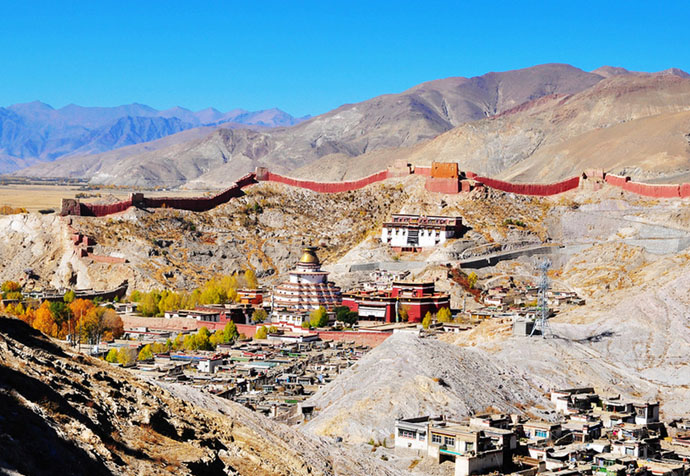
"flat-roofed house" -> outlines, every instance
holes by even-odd
[[[415,450],[422,453],[426,453],[427,449],[427,441],[428,427],[430,423],[441,422],[443,418],[439,417],[422,416],[420,417],[401,419],[397,419],[395,423],[395,447],[404,449]]]
[[[534,440],[552,441],[561,436],[562,432],[561,424],[542,421],[536,421],[532,420],[522,424],[522,429],[524,434],[527,439]]]
[[[659,423],[659,402],[645,402],[643,403],[633,403],[633,406],[635,414],[635,423],[645,425],[652,423]]]
[[[452,422],[444,422],[441,424],[429,425],[428,456],[438,459],[439,463],[445,461],[450,460],[455,462],[455,476],[464,476],[494,470],[501,470],[506,462],[510,461],[511,450],[509,446],[515,440],[509,436],[512,432],[495,428],[494,432],[506,432],[500,436],[498,446],[496,441],[486,434],[484,429],[475,428]],[[501,442],[510,442],[505,446],[500,446]]]

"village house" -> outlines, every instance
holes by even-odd
[[[203,309],[186,310],[182,309],[175,311],[167,311],[163,314],[166,319],[177,318],[185,318],[205,322],[221,322],[221,320],[225,320],[225,313],[222,309],[215,310]]]
[[[395,448],[414,450],[420,453],[426,454],[428,442],[427,444],[428,427],[430,423],[443,421],[442,417],[437,417],[424,416],[412,418],[395,420]]]
[[[522,430],[525,437],[530,440],[550,442],[560,437],[562,433],[561,424],[542,421],[536,421],[532,420],[522,424]]]
[[[197,367],[200,372],[210,373],[212,374],[216,372],[218,368],[222,365],[223,361],[221,358],[214,356],[212,357],[204,358],[198,361],[198,367]]]
[[[554,404],[557,411],[563,414],[574,414],[590,410],[599,402],[599,398],[592,387],[583,387],[581,388],[576,388],[557,390],[551,391],[551,400]]]
[[[513,451],[517,448],[517,438],[514,432],[504,428],[512,420],[504,415],[498,416],[482,415],[473,421],[480,426],[469,425],[458,422],[447,421],[440,417],[430,417],[426,416],[396,420],[395,429],[395,449],[414,450],[420,455],[425,455],[441,463],[449,460],[455,462],[455,476],[463,476],[493,470],[500,470],[506,464],[510,464]]]

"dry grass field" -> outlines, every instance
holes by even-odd
[[[127,198],[135,190],[125,189],[108,189],[84,190],[80,185],[53,185],[31,184],[9,184],[0,186],[0,207],[5,205],[15,208],[24,208],[30,212],[45,209],[60,210],[62,198],[73,198],[80,193],[86,194],[89,198],[82,198],[83,201],[95,201]],[[176,191],[145,191],[145,196],[195,196],[204,195],[203,191],[174,190]]]

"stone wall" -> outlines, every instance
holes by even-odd
[[[331,182],[319,182],[307,180],[296,179],[284,176],[268,171],[262,174],[266,181],[270,181],[307,189],[321,193],[336,193],[357,190],[374,183],[382,181],[389,177],[388,170],[384,170],[355,181]]]

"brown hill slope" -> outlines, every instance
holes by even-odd
[[[0,402],[2,409],[0,420],[0,473],[37,475],[60,474],[70,475],[85,474],[177,474],[206,475],[245,474],[259,475],[354,474],[399,474],[366,455],[350,456],[340,448],[264,418],[238,405],[209,396],[199,397],[207,410],[188,403],[153,384],[142,381],[125,371],[114,368],[103,362],[77,354],[51,341],[19,320],[0,317]]]
[[[543,98],[496,117],[460,126],[407,153],[407,159],[415,163],[428,163],[434,160],[459,162],[466,170],[523,181],[550,181],[581,172],[583,168],[598,167],[613,170],[638,168],[651,171],[652,175],[675,175],[677,171],[690,168],[690,149],[688,145],[690,98],[690,79],[672,74],[644,75],[627,74],[613,76],[582,92],[571,96],[552,96]]]
[[[49,167],[40,165],[19,173],[44,176],[79,176],[91,178],[94,182],[141,185],[160,184],[179,185],[197,178],[198,184],[216,186],[242,175],[257,165],[266,165],[277,171],[289,171],[333,154],[354,157],[373,151],[410,146],[435,137],[457,125],[495,115],[537,98],[552,94],[571,94],[589,88],[603,78],[568,65],[548,64],[520,70],[488,74],[472,78],[450,78],[424,83],[401,93],[380,96],[358,104],[348,104],[293,127],[267,131],[235,130],[218,130],[205,138],[127,157],[108,155],[95,156],[67,162],[59,161]]]

